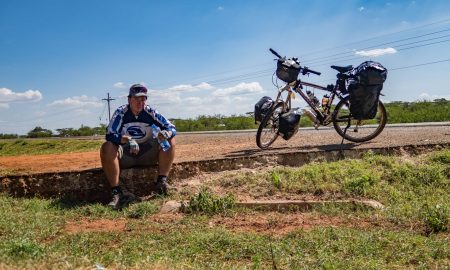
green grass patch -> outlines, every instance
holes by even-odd
[[[440,205],[445,209],[450,208],[450,162],[450,152],[447,148],[443,150],[425,155],[405,158],[401,157],[376,155],[369,151],[360,159],[347,159],[334,162],[314,162],[298,168],[280,167],[252,174],[228,175],[216,181],[221,187],[231,189],[239,189],[239,192],[248,192],[257,197],[264,197],[269,199],[273,196],[283,196],[283,194],[300,194],[322,196],[329,199],[334,197],[341,198],[361,198],[377,200],[387,207],[382,214],[383,218],[390,222],[407,227],[430,227],[424,215],[430,205]],[[444,231],[443,227],[438,231]]]
[[[26,155],[49,154],[56,154],[61,153],[76,152],[99,151],[100,148],[104,140],[86,140],[64,139],[19,139],[17,140],[0,140],[0,156],[11,156]]]
[[[212,215],[213,214],[221,213],[225,213],[234,207],[235,203],[235,199],[233,195],[230,194],[223,197],[218,196],[212,193],[206,188],[202,188],[198,194],[190,199],[189,203],[183,210],[183,212],[188,213],[199,213]]]

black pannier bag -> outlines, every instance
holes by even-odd
[[[255,104],[254,111],[255,124],[261,122],[267,113],[269,113],[270,110],[274,102],[270,97],[266,96],[264,96]]]
[[[383,88],[383,84],[386,79],[387,71],[381,64],[371,61],[366,61],[350,72],[355,80],[349,80],[348,90],[350,97],[350,111],[353,117],[354,118],[359,120],[368,119],[372,119],[376,116],[379,98],[381,91]]]
[[[294,135],[298,132],[300,119],[301,116],[297,110],[289,110],[291,111],[285,113],[280,116],[279,121],[279,133],[282,137],[283,139],[288,140]]]
[[[300,65],[295,62],[295,61],[290,59],[282,58],[277,61],[277,65],[276,76],[281,80],[287,83],[290,83],[296,80],[300,71]]]

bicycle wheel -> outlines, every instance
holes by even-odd
[[[268,114],[264,117],[259,126],[256,136],[256,142],[259,148],[266,149],[276,140],[278,136],[279,122],[279,116],[281,115],[283,108],[283,103],[278,103],[272,108]]]
[[[333,125],[338,134],[342,137],[350,141],[355,142],[363,142],[368,141],[374,138],[380,134],[384,128],[386,124],[387,120],[387,115],[385,107],[381,101],[378,102],[377,114],[373,119],[363,120],[359,120],[351,118],[350,114],[349,105],[349,96],[347,96],[338,103],[333,114]],[[350,119],[350,125],[348,124]]]

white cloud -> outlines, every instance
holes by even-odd
[[[364,8],[366,7],[362,6],[361,7],[360,6],[358,10],[361,12],[366,9]]]
[[[10,103],[21,102],[33,102],[40,101],[42,98],[42,94],[37,90],[28,90],[22,93],[17,93],[12,91],[12,90],[5,88],[0,88],[0,104],[6,104],[6,105],[2,105],[3,108],[7,108],[10,106],[6,106]]]
[[[253,93],[259,93],[263,92],[263,90],[261,86],[258,82],[253,82],[249,83],[241,83],[233,87],[222,89],[218,89],[212,93],[215,96],[220,96],[239,95]]]
[[[186,102],[188,106],[197,106],[202,104],[202,99],[199,97],[189,97],[185,99],[185,103]]]
[[[0,103],[0,109],[8,109],[9,108],[9,104],[5,103]]]
[[[360,56],[369,57],[376,57],[381,56],[387,54],[394,54],[398,51],[393,48],[385,48],[383,49],[376,49],[365,51],[356,51],[355,54]]]
[[[223,6],[219,6],[217,9],[217,10],[222,11],[224,10],[224,7]]]
[[[81,95],[83,96],[77,96],[71,97],[61,100],[57,100],[49,104],[48,106],[54,107],[58,106],[75,107],[102,107],[103,105],[101,101],[94,97],[89,97],[85,95]]]
[[[205,82],[203,82],[199,84],[194,86],[189,84],[184,84],[171,87],[167,90],[174,91],[193,92],[203,90],[211,90],[215,88],[211,86],[211,85]]]
[[[128,88],[128,87],[125,83],[121,82],[118,82],[113,85],[115,88],[124,89]]]
[[[209,115],[220,114],[225,115],[242,114],[253,110],[254,103],[258,100],[264,91],[258,82],[252,82],[248,83],[240,83],[234,86],[225,88],[217,88],[206,83],[199,84],[194,86],[188,85],[179,85],[163,90],[154,90],[149,92],[148,104],[155,108],[165,116],[169,118],[191,118],[200,115]]]

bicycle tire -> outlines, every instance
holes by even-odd
[[[338,103],[333,114],[332,122],[335,129],[340,136],[347,140],[354,142],[363,142],[368,141],[378,136],[383,130],[387,122],[387,115],[386,110],[384,105],[380,100],[378,103],[377,113],[374,119],[366,120],[362,120],[350,119],[350,126],[345,130],[348,124],[348,117],[350,117],[349,104],[349,96],[347,96]],[[364,124],[368,124],[364,128]],[[365,132],[360,132],[362,130]]]
[[[272,107],[272,108],[268,114],[264,117],[259,126],[257,131],[256,138],[256,142],[258,147],[262,149],[266,149],[275,142],[278,137],[278,130],[279,128],[278,123],[279,115],[282,113],[283,105],[281,102]],[[265,131],[270,135],[264,137]],[[281,112],[277,110],[281,108]],[[264,139],[267,138],[267,140]]]

